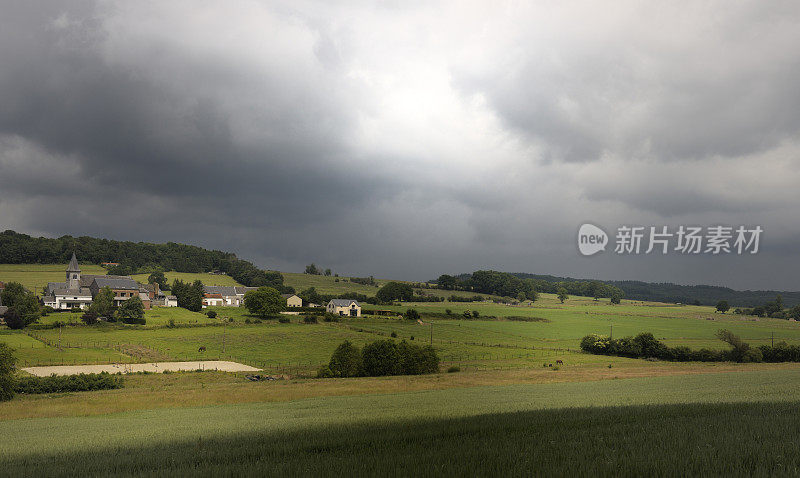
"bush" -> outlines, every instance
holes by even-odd
[[[340,321],[340,317],[338,315],[328,312],[326,312],[323,317],[324,322],[338,322]]]
[[[251,320],[248,318],[245,319],[245,324],[251,324]]]
[[[339,345],[332,355],[328,366],[333,376],[338,377],[352,377],[357,376],[361,373],[362,365],[362,351],[347,340]]]
[[[408,309],[405,314],[404,317],[409,320],[416,320],[414,321],[420,320],[420,315],[417,310],[413,309]]]
[[[314,324],[318,323],[318,318],[314,315],[305,315],[303,318],[303,322],[307,324]]]
[[[13,354],[13,350],[6,343],[0,342],[0,401],[5,401],[13,399],[15,388],[15,366],[16,360]]]
[[[434,349],[430,346],[421,347],[416,345],[410,344],[403,340],[397,347],[400,356],[401,372],[405,375],[417,375],[438,372],[439,366],[439,358]]]
[[[81,317],[81,321],[88,325],[92,325],[98,323],[98,315],[96,311],[90,306],[84,313]]]
[[[329,367],[330,366],[322,366],[317,372],[317,378],[332,378],[335,376]]]
[[[54,375],[47,377],[26,377],[19,380],[15,388],[17,393],[24,394],[37,394],[70,392],[89,391],[113,389],[117,389],[123,386],[123,378],[104,372],[99,374],[84,374],[65,376],[58,376]]]
[[[449,373],[453,373],[460,372],[460,367],[456,366],[452,366],[447,369],[448,374]]]
[[[396,332],[394,331],[392,331],[390,335],[392,338],[396,338],[398,336]]]
[[[367,376],[385,376],[398,375],[402,373],[401,357],[396,343],[390,340],[375,341],[365,346],[362,352],[362,366],[363,374]]]
[[[445,309],[445,314],[449,316],[450,315],[452,315],[452,310],[450,309]]]
[[[287,324],[291,322],[290,318],[286,317],[280,317],[278,321],[283,324]]]
[[[474,318],[478,318],[479,316],[480,315],[478,310],[474,310],[472,313],[472,315]]]
[[[53,307],[49,306],[43,306],[41,310],[41,314],[44,316],[49,314],[55,312],[55,310]]]
[[[216,311],[211,310],[206,312],[206,316],[211,319],[212,319],[216,318],[218,314],[217,313]]]

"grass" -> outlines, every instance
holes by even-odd
[[[286,402],[148,410],[87,417],[13,420],[0,421],[0,434],[15,438],[0,442],[3,475],[149,475],[153,474],[252,475],[471,475],[701,475],[718,474],[737,475],[798,474],[800,465],[796,444],[800,436],[800,416],[795,411],[800,403],[800,379],[794,371],[760,372],[531,385],[490,386],[416,392],[302,399]]]
[[[211,286],[242,286],[231,277],[227,275],[221,275],[206,273],[190,273],[172,272],[165,272],[165,275],[169,284],[172,284],[174,280],[179,279],[185,282],[192,283],[196,280],[200,280],[204,285]],[[134,279],[142,283],[146,283],[149,276],[149,274],[137,274],[130,276]]]
[[[64,282],[66,279],[65,271],[68,264],[55,264],[51,265],[33,264],[0,264],[0,282],[18,282],[28,289],[40,296],[44,287],[46,287],[48,282]],[[107,270],[97,265],[93,265],[81,264],[82,273],[86,274],[105,275]]]

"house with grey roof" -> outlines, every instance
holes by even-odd
[[[151,304],[147,290],[142,291],[142,286],[130,277],[126,276],[96,275],[83,275],[74,252],[66,269],[66,282],[52,282],[47,285],[43,299],[43,304],[57,310],[69,310],[74,308],[85,309],[91,304],[98,293],[105,287],[109,287],[115,294],[114,303],[117,307],[132,297],[140,297],[143,301],[145,309],[150,309]]]
[[[258,289],[254,287],[230,286],[204,286],[204,294],[219,295],[222,299],[222,305],[225,306],[239,307],[244,305],[244,296],[247,291]]]
[[[358,301],[349,299],[331,299],[326,308],[326,312],[332,313],[339,316],[360,317],[361,315],[361,307]]]

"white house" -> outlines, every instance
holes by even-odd
[[[221,294],[217,294],[205,293],[202,302],[202,308],[211,307],[218,307],[224,305],[224,300]]]
[[[302,299],[298,296],[294,294],[281,294],[281,296],[285,299],[287,303],[287,307],[302,307]]]
[[[258,289],[254,287],[228,286],[204,286],[204,292],[207,294],[219,294],[222,298],[222,303],[219,305],[226,306],[238,307],[244,305],[244,296],[247,291]]]
[[[359,317],[361,316],[361,307],[357,300],[343,299],[333,299],[327,304],[326,312],[327,312],[342,316]]]
[[[176,296],[172,295],[167,295],[166,297],[165,295],[164,303],[166,307],[178,307],[178,301]]]

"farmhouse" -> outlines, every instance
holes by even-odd
[[[202,308],[211,307],[222,306],[224,303],[223,295],[219,294],[205,293],[202,302]]]
[[[343,299],[332,299],[328,304],[326,310],[327,312],[342,316],[359,317],[361,316],[361,307],[357,300]]]
[[[94,298],[103,288],[107,287],[111,289],[114,294],[114,305],[119,306],[124,302],[134,297],[142,297],[139,284],[134,280],[128,277],[111,277],[107,278],[102,276],[96,276],[89,288]],[[150,302],[145,291],[145,295],[148,299],[146,302],[143,300],[145,310],[150,308]]]
[[[287,307],[302,307],[302,299],[298,296],[294,294],[281,294],[281,296],[285,299],[287,303]]]
[[[244,294],[248,291],[257,289],[255,287],[227,286],[204,286],[204,294],[219,294],[223,300],[221,305],[238,307],[244,305]]]

